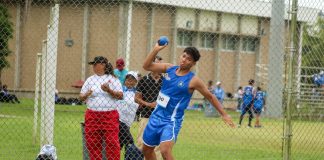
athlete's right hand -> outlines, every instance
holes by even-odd
[[[167,45],[167,44],[163,46],[160,46],[157,42],[154,47],[154,50],[158,52],[165,48]]]

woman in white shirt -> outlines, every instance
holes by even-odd
[[[113,73],[113,68],[110,62],[105,57],[99,56],[94,58],[94,61],[88,63],[93,66],[93,70],[95,74],[89,77],[85,82],[81,90],[80,97],[81,101],[86,101],[87,109],[85,115],[85,134],[86,144],[89,154],[91,160],[98,159],[102,159],[103,142],[105,142],[106,147],[105,147],[107,160],[108,159],[120,160],[120,147],[118,138],[119,128],[119,115],[117,109],[117,101],[123,98],[122,86],[119,80]]]

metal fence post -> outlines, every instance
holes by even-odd
[[[293,102],[293,94],[294,94],[293,90],[294,66],[294,55],[296,51],[296,47],[297,41],[296,34],[297,28],[296,30],[297,24],[297,0],[293,0],[293,2],[291,8],[291,13],[290,13],[292,16],[291,20],[290,37],[290,41],[288,61],[288,83],[286,86],[286,90],[287,99],[285,116],[284,123],[284,127],[283,158],[285,160],[290,160],[291,158],[291,150],[292,130],[291,114]]]

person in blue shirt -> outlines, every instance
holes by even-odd
[[[116,60],[116,68],[114,70],[114,75],[117,76],[117,77],[120,81],[122,85],[124,85],[127,73],[128,73],[128,70],[123,67],[125,67],[125,63],[123,59],[121,58],[120,58]]]
[[[322,71],[318,74],[314,74],[312,77],[315,85],[319,87],[323,87],[324,89],[324,71]]]
[[[253,86],[255,82],[253,79],[250,79],[248,83],[249,83],[249,85],[244,87],[243,92],[242,104],[241,109],[241,113],[238,127],[240,127],[245,114],[246,114],[247,111],[249,115],[249,120],[248,127],[251,127],[251,123],[253,118],[252,108],[253,102],[255,95],[255,91]]]
[[[265,94],[261,89],[261,87],[257,87],[257,89],[254,100],[253,106],[253,110],[256,116],[256,121],[255,126],[256,128],[260,128],[261,127],[260,120],[260,116],[265,105]]]
[[[213,93],[221,104],[223,104],[224,99],[225,97],[225,93],[223,88],[221,88],[221,83],[219,80],[216,84],[216,87],[213,91]]]
[[[206,98],[204,98],[205,108],[204,110],[206,118],[207,117],[217,117],[218,115],[215,108],[214,109],[214,105],[213,107]],[[215,90],[214,82],[211,80],[209,80],[207,84],[208,89],[213,95],[214,93],[214,88]]]
[[[194,90],[198,90],[218,111],[222,117],[224,122],[231,127],[235,127],[235,126],[230,117],[223,109],[221,104],[213,94],[208,89],[201,79],[196,76],[191,70],[191,69],[200,58],[200,52],[194,47],[186,47],[180,57],[179,65],[175,65],[168,63],[153,63],[155,56],[167,45],[161,46],[160,47],[157,43],[151,52],[149,53],[144,61],[143,68],[148,71],[164,73],[161,89],[157,98],[157,104],[149,119],[149,121],[144,131],[143,138],[144,145],[143,146],[143,153],[146,160],[156,160],[156,156],[154,150],[155,146],[160,146],[160,149],[163,159],[173,159],[172,149],[177,139],[178,134],[181,128],[184,117],[184,111],[188,106]]]

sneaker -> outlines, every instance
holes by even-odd
[[[237,128],[240,128],[242,126],[239,124],[238,123]]]
[[[259,125],[256,125],[253,127],[257,128],[261,128],[263,126]]]
[[[252,128],[252,126],[250,125],[248,125],[247,128]]]

